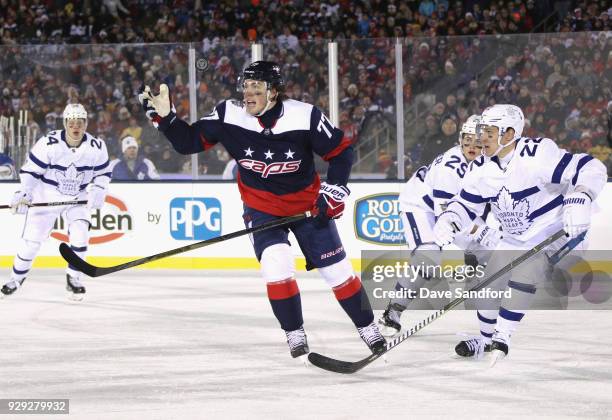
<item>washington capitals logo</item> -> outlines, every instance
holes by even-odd
[[[264,160],[262,161],[254,159],[253,158],[254,151],[250,147],[244,150],[245,158],[238,160],[238,164],[244,168],[260,174],[262,178],[266,178],[270,175],[290,173],[296,172],[300,169],[301,160],[274,161],[274,155],[280,154],[269,149],[263,152]],[[295,152],[288,148],[287,152],[283,152],[286,159],[294,159]],[[268,160],[271,162],[266,162]]]
[[[529,218],[529,203],[526,199],[514,200],[506,187],[503,187],[497,197],[497,200],[492,205],[495,214],[502,226],[504,232],[517,235],[527,231],[534,221]]]

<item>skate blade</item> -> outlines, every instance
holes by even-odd
[[[305,355],[298,356],[298,357],[294,359],[299,365],[303,365],[304,367],[308,368],[312,365],[311,364],[308,359],[308,354],[303,354]]]
[[[489,367],[491,368],[496,365],[497,362],[500,361],[506,357],[506,353],[502,352],[504,351],[498,350],[496,349],[491,352],[490,361]]]
[[[379,322],[379,330],[381,334],[382,335],[386,338],[394,338],[399,335],[401,331],[399,331],[391,327],[386,326],[383,324]]]
[[[79,302],[83,300],[84,296],[84,294],[77,294],[70,292],[67,293],[68,300],[76,302]]]

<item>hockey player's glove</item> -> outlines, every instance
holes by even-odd
[[[448,210],[441,213],[437,220],[433,230],[434,240],[437,245],[441,247],[450,244],[454,241],[456,233],[461,229],[461,221],[459,215],[453,211],[448,211]]]
[[[138,99],[142,106],[148,119],[151,121],[155,128],[159,128],[159,123],[172,112],[172,113],[176,114],[176,110],[171,100],[168,86],[165,84],[160,84],[160,93],[157,95],[153,95],[149,86],[144,86],[138,96]]]
[[[90,210],[96,209],[100,209],[103,205],[105,200],[106,194],[106,189],[98,185],[94,184],[90,184],[87,188],[88,192],[87,197],[87,208]]]
[[[586,192],[575,192],[565,196],[563,204],[563,226],[565,231],[569,236],[570,238],[574,238],[589,229],[591,220],[591,198]]]
[[[470,235],[470,238],[474,241],[480,244],[487,249],[491,250],[496,248],[502,237],[501,232],[488,226],[486,224],[478,226],[475,232]]]
[[[314,211],[316,214],[315,223],[320,227],[328,226],[327,225],[330,219],[337,219],[342,216],[345,206],[344,202],[351,192],[347,187],[332,184],[322,183],[320,188],[318,197],[314,207]]]
[[[13,198],[11,202],[11,210],[12,214],[24,214],[28,211],[28,207],[32,202],[32,194],[27,191],[18,191],[14,193]]]

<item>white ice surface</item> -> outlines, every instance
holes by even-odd
[[[284,336],[272,314],[262,282],[256,273],[201,272],[133,270],[85,281],[89,292],[81,304],[67,301],[64,290],[65,276],[60,270],[34,270],[16,295],[0,301],[0,398],[70,398],[70,416],[20,416],[16,419],[178,419],[241,418],[247,419],[464,418],[612,418],[612,313],[608,311],[529,311],[514,338],[509,357],[490,370],[486,361],[466,361],[453,358],[453,349],[458,340],[457,332],[478,332],[474,313],[465,311],[450,312],[389,353],[387,365],[378,361],[357,374],[345,376],[299,365],[290,358]],[[321,279],[301,275],[300,285],[305,323],[311,350],[348,360],[361,359],[368,351],[331,293]],[[428,312],[416,311],[403,316],[404,326],[427,316]]]

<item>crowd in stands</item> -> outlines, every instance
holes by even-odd
[[[218,101],[236,96],[236,77],[250,60],[250,43],[255,40],[264,44],[264,58],[281,62],[287,81],[287,96],[328,109],[327,40],[339,41],[340,85],[340,126],[355,145],[359,158],[373,154],[375,158],[359,171],[395,174],[394,137],[386,150],[379,151],[380,142],[369,141],[387,124],[386,136],[394,136],[395,88],[394,45],[398,37],[404,48],[404,99],[408,171],[427,161],[456,141],[463,120],[492,103],[511,102],[522,107],[528,120],[526,135],[552,137],[569,150],[591,152],[612,168],[612,46],[611,11],[606,1],[501,0],[497,1],[395,1],[381,0],[361,1],[333,0],[306,2],[299,0],[170,1],[144,0],[63,1],[59,0],[0,0],[0,115],[9,116],[27,108],[34,119],[31,124],[43,132],[61,126],[61,112],[67,102],[81,101],[91,114],[88,130],[106,140],[112,158],[122,158],[122,139],[130,135],[138,142],[138,152],[152,161],[161,174],[192,174],[191,159],[178,156],[144,117],[135,95],[142,84],[169,83],[179,116],[189,119],[188,42],[194,42],[204,65],[197,69],[198,116],[208,113]],[[230,156],[220,147],[199,156],[199,174],[221,174]]]

